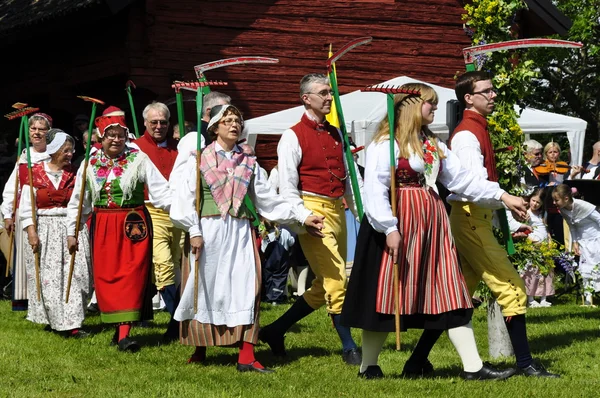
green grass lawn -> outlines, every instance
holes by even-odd
[[[461,369],[459,358],[445,334],[439,341],[430,358],[436,369],[434,378],[415,380],[403,379],[399,375],[421,331],[411,331],[402,334],[402,352],[395,352],[393,336],[389,336],[379,362],[387,378],[379,380],[365,380],[357,378],[357,369],[341,362],[339,340],[324,310],[317,311],[288,332],[286,340],[289,355],[283,360],[275,360],[266,345],[257,346],[257,358],[264,364],[277,370],[273,375],[238,373],[235,368],[237,350],[233,348],[209,348],[207,364],[190,366],[185,362],[194,349],[178,344],[159,345],[169,315],[159,312],[149,328],[133,328],[133,336],[144,345],[137,354],[121,353],[109,345],[114,329],[103,327],[96,315],[86,319],[86,328],[94,333],[86,340],[65,339],[25,320],[24,312],[11,312],[9,301],[0,301],[0,396],[23,397],[41,396],[80,397],[134,396],[145,397],[171,396],[176,397],[385,397],[600,397],[600,308],[581,308],[571,302],[528,312],[529,339],[533,353],[549,370],[563,374],[559,380],[534,379],[518,376],[504,382],[465,382],[458,376]],[[486,310],[475,310],[474,324],[480,355],[488,360]],[[263,305],[262,324],[270,323],[287,309],[288,304],[274,307]],[[502,366],[510,366],[512,359],[494,362]],[[360,344],[360,330],[354,332],[355,340]]]

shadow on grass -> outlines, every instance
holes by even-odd
[[[572,313],[568,314],[567,317],[564,313],[556,314],[544,314],[544,308],[535,309],[534,310],[528,309],[526,317],[527,319],[527,323],[550,323],[556,321],[564,321],[567,319],[600,319],[600,308],[591,308],[583,309],[582,307],[582,312]]]
[[[598,339],[600,333],[597,328],[591,329],[587,329],[575,331],[571,331],[559,334],[548,334],[531,339],[529,339],[530,347],[533,354],[538,353],[562,347],[568,347],[575,343],[594,340]]]

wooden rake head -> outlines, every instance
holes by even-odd
[[[28,104],[24,104],[25,106],[21,107],[14,111],[4,115],[8,120],[13,120],[17,118],[29,115],[39,111],[39,108],[31,107],[26,106]],[[14,104],[13,107],[15,107]]]
[[[101,100],[92,97],[86,96],[77,96],[77,98],[79,98],[87,102],[92,102],[92,103],[104,105],[106,103]]]
[[[197,91],[200,88],[208,86],[225,86],[229,83],[221,81],[176,81],[170,86],[176,91],[174,92],[178,92],[181,90]]]
[[[420,90],[407,89],[400,86],[388,85],[376,85],[370,86],[360,90],[363,92],[380,92],[385,94],[389,94],[393,95],[398,94],[403,94],[419,96],[421,94]]]

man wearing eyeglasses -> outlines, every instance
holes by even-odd
[[[155,285],[161,296],[171,317],[167,330],[163,337],[163,341],[171,341],[178,338],[178,322],[174,320],[173,315],[179,301],[179,295],[176,282],[175,268],[180,266],[183,238],[182,230],[174,227],[167,212],[153,206],[146,196],[146,207],[151,215],[153,230],[153,260],[155,280]],[[169,108],[165,104],[158,102],[152,102],[143,111],[144,125],[146,129],[142,137],[135,141],[141,151],[147,155],[164,177],[168,181],[178,154],[177,149],[177,141],[168,135],[170,114]]]
[[[470,292],[474,293],[480,280],[485,282],[501,307],[516,358],[517,371],[526,376],[555,378],[560,376],[548,372],[542,365],[533,362],[528,343],[525,318],[527,298],[524,282],[508,258],[507,254],[494,237],[492,226],[492,209],[502,207],[494,203],[471,203],[459,195],[453,194],[447,198],[452,207],[450,218],[451,229],[459,255],[464,277]],[[496,96],[490,75],[485,72],[473,71],[461,75],[456,82],[455,92],[458,100],[464,108],[463,118],[450,137],[451,150],[459,157],[462,166],[485,179],[492,181],[498,181],[494,152],[487,129],[487,118],[494,110]]]
[[[536,187],[540,186],[540,181],[534,168],[540,165],[543,161],[543,148],[542,144],[535,140],[526,140],[523,144],[525,151],[525,158],[527,162],[526,166],[524,169],[524,175],[522,179],[522,183],[529,187]]]
[[[299,123],[284,132],[278,145],[279,191],[295,208],[299,218],[304,219],[311,215],[324,216],[324,228],[320,230],[308,227],[299,236],[301,247],[315,275],[312,285],[283,316],[260,331],[259,338],[269,344],[274,354],[280,356],[285,355],[284,334],[291,326],[325,304],[341,341],[343,350],[342,359],[349,365],[361,365],[361,356],[348,328],[340,324],[340,316],[346,290],[346,227],[344,197],[352,210],[354,205],[343,149],[343,141],[340,131],[326,121],[325,116],[330,113],[333,97],[328,78],[321,74],[308,74],[300,82],[300,98],[306,110]]]

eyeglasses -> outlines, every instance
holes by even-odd
[[[486,96],[492,95],[490,94],[492,93],[496,93],[495,89],[491,87],[477,92],[473,92],[472,95],[480,94]]]
[[[308,94],[312,94],[317,95],[322,98],[324,99],[330,96],[332,96],[333,98],[334,92],[333,90],[325,90],[327,89],[314,93],[312,92],[306,93]]]
[[[124,140],[128,137],[127,136],[126,134],[120,134],[108,133],[104,136],[108,139],[113,141],[118,140]]]
[[[152,120],[148,122],[153,126],[160,125],[166,126],[170,123],[166,120]]]
[[[221,123],[227,127],[229,127],[233,125],[234,123],[239,125],[242,126],[243,124],[243,122],[241,120],[237,119],[226,119],[219,122]]]

